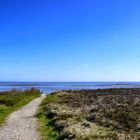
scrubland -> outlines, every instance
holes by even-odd
[[[139,140],[140,138],[140,88],[126,89],[123,88],[119,89],[109,89],[87,90],[71,91],[73,90],[57,92],[47,96],[41,105],[39,113],[37,115],[40,121],[41,126],[40,130],[42,134],[42,139],[45,140],[49,139],[50,140]]]

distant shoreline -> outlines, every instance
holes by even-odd
[[[24,90],[29,89],[33,87],[38,89],[43,92],[43,93],[48,94],[58,91],[67,90],[79,90],[83,89],[87,90],[102,89],[119,88],[140,88],[140,82],[0,82],[0,92],[5,91],[9,91],[13,89],[22,90]]]

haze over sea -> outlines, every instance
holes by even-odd
[[[89,89],[97,89],[116,88],[139,88],[140,86],[140,82],[0,82],[0,92],[4,91],[8,91],[13,89],[22,90],[29,89],[33,87],[38,89],[42,91],[43,93],[47,94],[58,91],[65,90],[72,90]]]

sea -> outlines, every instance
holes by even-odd
[[[42,93],[46,94],[50,94],[50,93],[59,91],[64,90],[73,90],[90,89],[100,89],[117,88],[140,88],[140,82],[0,82],[0,92],[7,91],[9,91],[13,89],[21,90],[25,90],[33,88],[39,89]]]

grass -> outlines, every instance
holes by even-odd
[[[13,112],[19,109],[30,102],[31,101],[36,98],[40,96],[40,91],[38,90],[33,89],[29,90],[23,91],[18,91],[14,90],[9,92],[4,92],[0,93],[0,126],[4,123],[7,117]]]
[[[93,134],[93,136],[92,137],[96,140],[102,140],[100,139],[105,140],[109,140],[107,139],[111,140],[109,139],[117,140],[118,139],[116,133],[115,132],[110,130],[110,129],[96,125],[94,125]]]
[[[54,140],[58,139],[59,135],[59,133],[53,129],[53,128],[50,124],[52,120],[48,118],[47,117],[46,110],[45,112],[46,108],[45,109],[46,105],[46,104],[58,102],[58,98],[56,96],[52,95],[48,95],[44,100],[40,106],[40,109],[38,113],[37,112],[37,116],[39,120],[40,124],[40,128],[41,136],[42,140]]]
[[[45,104],[54,103],[58,103],[59,101],[59,97],[55,95],[50,95],[46,96],[46,97],[42,103],[41,106],[43,107],[47,105]]]
[[[41,139],[44,140],[56,140],[58,138],[59,134],[57,131],[53,130],[53,127],[49,125],[51,121],[51,119],[47,118],[45,113],[44,110],[40,109],[39,113],[37,115],[38,118],[40,123],[40,130],[39,130],[41,133]]]

